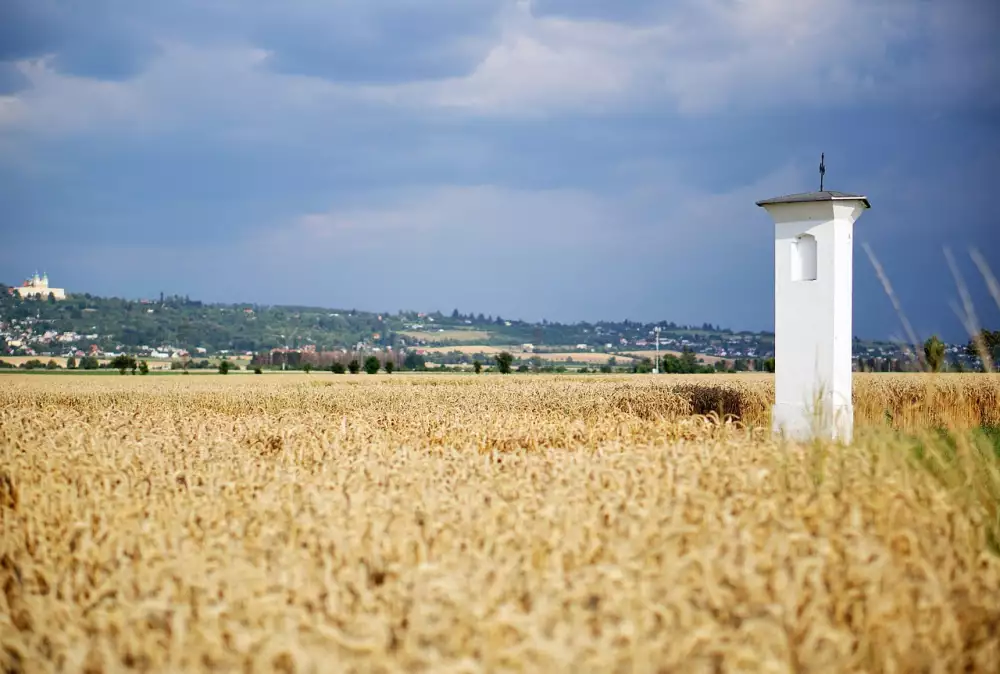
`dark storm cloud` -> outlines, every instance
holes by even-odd
[[[54,55],[54,67],[61,72],[78,76],[113,80],[124,79],[138,74],[156,54],[157,50],[149,32],[155,28],[134,15],[135,3],[123,3],[116,0],[97,0],[88,3],[62,2],[55,0],[5,0],[0,9],[0,61],[9,63],[21,59]]]
[[[904,3],[732,2],[641,2],[462,0],[423,2],[177,0],[173,2],[10,0],[0,3],[0,201],[4,206],[0,265],[10,282],[43,266],[66,287],[105,294],[176,292],[206,299],[310,303],[381,310],[451,308],[536,319],[662,319],[766,330],[772,324],[772,225],[754,200],[816,187],[818,153],[826,151],[829,187],[867,193],[874,206],[857,225],[857,240],[871,243],[914,325],[958,340],[964,335],[948,304],[957,296],[941,247],[952,246],[986,322],[1000,323],[966,250],[976,246],[1000,274],[991,164],[1000,152],[998,47],[992,42],[998,5],[973,0],[917,7]],[[855,324],[864,337],[900,333],[899,322],[860,245],[855,258]],[[777,40],[778,29],[806,38]]]
[[[61,73],[101,79],[119,79],[137,75],[159,51],[158,41],[191,38],[199,41],[220,38],[246,41],[271,52],[267,65],[279,72],[316,76],[349,82],[397,82],[417,78],[433,78],[465,74],[482,57],[487,45],[482,39],[495,31],[494,17],[503,0],[444,0],[433,3],[420,3],[404,0],[376,3],[327,3],[308,0],[274,3],[262,1],[201,3],[185,0],[161,4],[127,2],[123,0],[97,0],[86,4],[54,0],[8,0],[0,10],[0,62],[55,54],[54,68]]]
[[[543,15],[622,22],[639,22],[646,21],[663,14],[664,3],[657,0],[631,0],[627,2],[608,2],[604,0],[536,0],[532,6],[536,13]]]
[[[315,4],[294,3],[263,11],[254,22],[250,34],[254,43],[274,52],[268,64],[277,71],[316,76],[343,82],[396,82],[464,75],[483,57],[489,45],[484,38],[495,31],[494,14],[501,3],[496,0],[443,0],[432,4],[396,0],[395,2],[358,4],[351,7],[336,4],[317,12]]]

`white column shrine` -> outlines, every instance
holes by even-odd
[[[816,437],[851,442],[853,431],[852,378],[853,242],[853,224],[871,204],[865,196],[825,190],[819,191],[766,199],[756,203],[770,214],[775,224],[775,404],[772,411],[772,427],[775,432],[791,439],[805,440]]]

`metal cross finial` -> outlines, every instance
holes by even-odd
[[[820,192],[824,191],[823,190],[823,185],[825,173],[826,172],[825,165],[825,153],[821,153],[821,161],[819,166],[820,178]]]

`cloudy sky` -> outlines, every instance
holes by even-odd
[[[1000,179],[1000,3],[990,0],[446,0],[174,0],[170,2],[2,0],[0,4],[0,281],[16,284],[37,268],[71,291],[134,297],[176,293],[213,301],[293,303],[384,311],[451,309],[547,320],[660,319],[752,329],[773,328],[773,229],[757,199],[817,188],[819,152],[827,153],[827,188],[865,193],[874,206],[857,224],[855,259],[855,332],[864,337],[902,337],[900,322],[860,243],[871,245],[916,330],[965,339],[952,305],[960,296],[942,249],[950,246],[983,322],[1000,329],[1000,314],[968,252],[976,247],[1000,276],[1000,216],[992,196]]]

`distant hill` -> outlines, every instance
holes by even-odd
[[[69,293],[64,301],[23,299],[2,290],[0,297],[0,347],[8,355],[29,344],[36,352],[57,355],[76,348],[85,350],[94,344],[103,352],[166,349],[208,354],[260,352],[282,347],[296,349],[313,345],[317,351],[374,347],[424,351],[429,360],[446,360],[451,346],[464,353],[487,353],[500,348],[543,356],[551,352],[555,361],[579,354],[579,362],[601,360],[596,354],[618,354],[624,358],[655,349],[653,326],[660,326],[661,352],[690,350],[707,356],[706,361],[737,358],[758,359],[773,356],[773,333],[736,332],[713,325],[690,326],[664,321],[655,324],[626,321],[581,322],[570,324],[544,321],[540,323],[455,311],[379,313],[354,309],[248,304],[212,304],[173,295],[140,301]],[[895,351],[895,345],[857,342],[870,355],[875,351]]]

